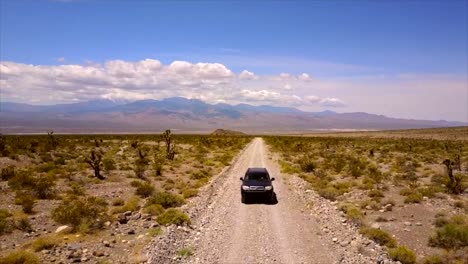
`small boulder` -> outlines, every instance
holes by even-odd
[[[55,233],[62,233],[60,232],[66,233],[71,231],[72,229],[71,227],[67,225],[62,225],[64,226],[59,226],[55,231]]]

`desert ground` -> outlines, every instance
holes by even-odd
[[[78,135],[2,136],[0,144],[1,191],[0,196],[0,263],[327,263],[468,263],[468,204],[466,190],[468,170],[468,143],[463,128],[433,130],[344,133],[299,136],[195,135]],[[270,203],[259,200],[244,204],[240,200],[240,179],[248,167],[266,167],[275,179],[273,183],[277,202]]]

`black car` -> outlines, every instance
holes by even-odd
[[[241,190],[242,202],[246,204],[248,197],[257,196],[261,196],[265,197],[271,201],[274,201],[275,197],[274,191],[272,183],[276,178],[271,178],[266,168],[249,168],[246,172],[244,177],[239,179],[242,181]]]

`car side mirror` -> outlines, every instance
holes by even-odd
[[[240,177],[240,180],[243,181],[243,177]]]
[[[271,181],[274,181],[275,180],[274,176],[272,179],[271,177]]]

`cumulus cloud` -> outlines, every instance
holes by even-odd
[[[341,100],[337,98],[324,98],[319,101],[320,105],[327,107],[344,107],[345,105],[345,103]]]
[[[87,63],[83,65],[34,65],[5,61],[0,62],[0,80],[2,101],[12,101],[44,104],[63,103],[90,100],[102,98],[113,99],[139,100],[144,99],[159,99],[176,96],[199,99],[211,103],[223,102],[234,104],[239,103],[262,104],[269,104],[285,106],[331,106],[335,107],[345,105],[340,99],[307,95],[313,83],[303,82],[310,80],[309,75],[304,73],[298,76],[287,73],[283,73],[274,76],[268,75],[258,75],[247,70],[236,74],[224,65],[219,63],[193,63],[185,61],[175,61],[166,65],[156,59],[146,59],[139,61],[110,60],[103,63]],[[296,93],[300,87],[302,92]]]
[[[244,70],[239,74],[239,78],[242,79],[253,80],[257,80],[258,78],[259,77],[252,72],[245,70]]]

